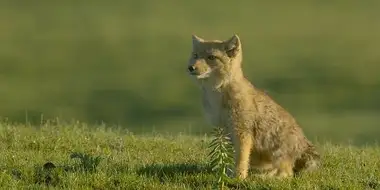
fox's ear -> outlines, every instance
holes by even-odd
[[[241,48],[241,42],[238,36],[239,35],[234,34],[232,37],[224,42],[225,46],[225,50],[226,52],[229,57],[235,57],[240,50]]]
[[[200,43],[204,41],[203,39],[199,37],[194,34],[193,33],[192,38],[193,45]]]

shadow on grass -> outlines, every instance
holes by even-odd
[[[162,183],[182,184],[186,184],[189,188],[194,189],[210,189],[214,188],[218,179],[216,173],[212,172],[211,168],[207,165],[198,164],[194,163],[188,163],[186,164],[182,163],[177,164],[153,164],[145,166],[137,170],[137,175],[143,175],[147,177],[151,177],[157,179]],[[225,185],[230,189],[252,189],[248,183],[237,180],[232,180]],[[271,188],[267,188],[264,184],[259,184],[253,188],[254,189],[266,190]]]
[[[197,189],[202,188],[206,188],[211,187],[211,185],[216,179],[214,175],[210,175],[212,174],[211,168],[207,165],[203,164],[189,163],[180,163],[176,164],[153,164],[145,166],[137,170],[137,174],[157,179],[162,183],[186,184],[188,187]]]
[[[163,177],[172,177],[182,175],[189,175],[206,174],[210,174],[211,170],[207,165],[193,164],[188,163],[190,164],[178,163],[180,164],[153,164],[145,166],[137,170],[137,174],[142,175],[146,175],[146,176],[162,178]]]
[[[142,167],[136,171],[138,175],[140,175],[157,179],[162,183],[166,183],[185,184],[189,187],[193,189],[205,188],[209,189],[215,186],[218,179],[209,166],[205,164],[187,163],[178,163],[176,164],[153,164]],[[225,184],[231,189],[247,188],[247,184],[234,180],[230,181],[232,182]]]

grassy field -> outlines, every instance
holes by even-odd
[[[121,1],[82,0],[57,2],[42,0],[31,2],[4,0],[0,4],[0,119],[34,125],[0,123],[0,186],[7,189],[18,188],[39,189],[46,186],[69,189],[206,189],[214,184],[216,177],[208,168],[207,147],[210,137],[204,135],[210,132],[211,126],[206,123],[200,110],[200,93],[187,74],[186,67],[191,48],[191,33],[206,39],[226,39],[236,32],[242,40],[244,55],[243,67],[248,78],[258,87],[263,89],[278,102],[295,116],[310,139],[318,141],[324,157],[323,167],[315,173],[303,175],[296,179],[281,181],[264,181],[253,177],[246,182],[233,182],[229,188],[266,189],[380,189],[380,149],[377,145],[380,132],[380,53],[380,0],[359,1],[355,0],[317,1],[306,0],[272,1],[175,1],[171,0]],[[56,123],[40,126],[48,119],[59,117]],[[89,125],[79,123],[63,124],[71,119],[83,121]],[[106,129],[102,122],[121,129]],[[90,165],[99,161],[96,170]],[[55,165],[55,169],[45,169]]]
[[[37,128],[29,126],[8,124],[3,121],[0,125],[0,186],[5,189],[45,189],[49,188],[62,189],[134,189],[210,189],[216,183],[217,177],[209,168],[208,147],[211,137],[207,136],[175,135],[163,135],[151,133],[144,135],[136,135],[124,129],[110,128],[103,126],[90,126],[78,122],[70,124],[47,124]],[[228,189],[280,189],[320,189],[327,190],[350,189],[380,189],[380,148],[376,146],[357,147],[348,145],[341,145],[329,143],[319,143],[318,147],[323,155],[322,167],[314,173],[305,173],[295,178],[286,180],[262,179],[252,176],[244,182],[234,180],[227,184]],[[74,158],[73,156],[82,154],[82,158]]]
[[[310,136],[338,142],[352,141],[356,144],[374,143],[379,133],[380,93],[380,26],[379,1],[373,0],[302,1],[298,0],[282,1],[202,1],[198,0],[175,2],[171,0],[123,1],[116,0],[109,2],[99,0],[87,1],[82,0],[56,2],[41,0],[32,3],[4,0],[0,7],[0,21],[2,28],[0,32],[0,115],[16,121],[38,124],[42,113],[47,118],[58,117],[69,120],[73,118],[92,124],[102,122],[124,126],[136,133],[154,131],[177,133],[185,131],[192,134],[198,134],[210,131],[210,126],[205,123],[200,111],[199,91],[186,74],[187,60],[190,54],[192,32],[206,39],[225,39],[237,32],[243,43],[244,59],[244,69],[248,78],[258,87],[264,89],[280,103],[298,118]]]

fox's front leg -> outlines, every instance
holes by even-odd
[[[238,134],[234,143],[235,151],[235,175],[240,179],[244,179],[248,176],[248,172],[250,163],[250,160],[249,162],[251,151],[253,147],[253,141],[252,137],[248,134]]]

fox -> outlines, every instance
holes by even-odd
[[[206,40],[192,33],[192,48],[190,57],[188,61],[187,69],[188,73],[195,81],[200,88],[204,114],[207,120],[212,126],[224,128],[231,140],[234,150],[234,167],[231,175],[243,180],[247,178],[249,169],[255,169],[259,172],[259,176],[286,178],[294,176],[302,171],[311,171],[317,169],[321,160],[321,156],[315,145],[306,137],[301,127],[292,115],[284,108],[277,103],[264,91],[257,88],[245,77],[242,67],[243,54],[242,49],[242,43],[237,33],[225,40]]]

